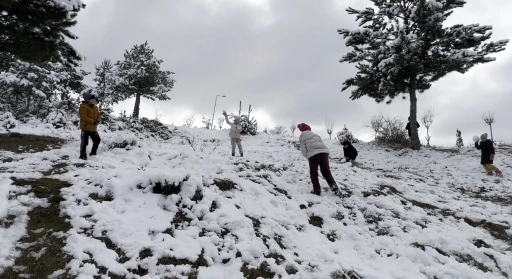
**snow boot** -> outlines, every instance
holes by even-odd
[[[318,193],[317,193],[313,191],[310,192],[310,193],[315,195],[319,196],[322,194]]]
[[[235,153],[232,153],[232,157],[235,157]]]
[[[82,160],[87,160],[87,156],[86,155],[82,155],[78,158]]]
[[[96,156],[97,155],[96,152],[92,152],[88,155],[91,156]]]
[[[331,185],[330,184],[330,188],[332,192],[336,195],[340,195],[340,188],[335,184]]]
[[[243,153],[241,153],[240,156],[243,157],[244,157]]]
[[[501,171],[500,170],[496,170],[496,176],[499,177],[503,177],[503,175]]]
[[[493,176],[493,172],[492,171],[488,171],[490,172],[487,172],[488,177],[489,176]]]

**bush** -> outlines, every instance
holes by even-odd
[[[344,141],[348,141],[351,143],[358,143],[359,141],[359,140],[355,138],[351,132],[350,132],[346,126],[345,126],[342,131],[341,131],[337,133],[337,137],[341,145]]]
[[[407,131],[405,130],[406,122],[398,117],[385,117],[381,115],[373,117],[370,125],[369,126],[375,134],[375,141],[379,143],[392,144],[398,144],[402,145],[411,143],[410,142]]]
[[[241,116],[242,120],[241,122],[242,128],[241,134],[244,135],[250,135],[254,136],[258,134],[257,130],[258,128],[258,124],[255,118],[253,117],[249,119],[250,118],[246,115],[243,115]]]
[[[124,149],[130,147],[136,146],[138,142],[137,138],[132,134],[122,134],[124,135],[119,134],[118,135],[114,137],[108,145],[108,148],[111,149],[119,148]]]
[[[108,125],[109,130],[114,131],[118,131],[129,130],[135,133],[149,133],[151,137],[158,137],[164,140],[172,138],[173,134],[171,130],[165,125],[155,120],[145,118],[135,119],[128,117],[122,116],[116,119],[118,121],[111,121]]]
[[[7,130],[12,129],[17,127],[19,123],[18,122],[15,118],[12,113],[8,112],[4,113],[5,114],[0,115],[0,127],[5,129]]]

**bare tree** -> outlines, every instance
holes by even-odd
[[[192,127],[195,121],[195,115],[193,114],[189,114],[184,118],[185,122],[185,125],[190,128],[191,127]]]
[[[271,131],[271,134],[276,135],[285,135],[286,133],[286,127],[284,126],[279,126],[281,125],[277,126]]]
[[[294,135],[295,130],[296,132],[297,126],[296,122],[292,121],[294,122],[291,122],[291,124],[289,128],[292,134],[293,137]]]
[[[377,141],[378,134],[382,132],[385,122],[385,117],[381,114],[380,114],[376,116],[373,116],[369,123],[366,127],[370,129],[374,132],[374,140]]]
[[[431,108],[426,109],[422,115],[421,117],[421,121],[425,126],[427,130],[427,136],[425,137],[427,141],[427,147],[431,146],[430,145],[430,141],[431,137],[429,133],[429,130],[433,122],[436,115],[435,110],[433,107],[429,107]]]
[[[493,139],[492,124],[495,123],[494,113],[490,112],[489,112],[482,114],[482,118],[486,124],[490,126],[491,140],[494,141]]]
[[[163,116],[163,114],[159,113],[156,109],[155,112],[155,121],[159,122],[160,124]]]
[[[333,139],[332,138],[332,135],[335,122],[333,119],[328,118],[327,117],[325,121],[326,129],[326,130],[329,136],[329,140]]]
[[[209,118],[203,117],[202,120],[202,122],[204,126],[204,128],[209,129],[213,129],[212,124],[212,120]]]
[[[223,117],[221,117],[217,119],[219,129],[221,130],[224,124],[225,120],[225,118]]]

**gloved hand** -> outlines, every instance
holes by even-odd
[[[97,125],[99,124],[99,121],[95,121],[94,124]]]
[[[490,157],[491,160],[494,160],[494,154],[491,154]]]
[[[227,116],[227,112],[224,110],[223,109],[222,114],[225,116]]]

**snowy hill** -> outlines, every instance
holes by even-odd
[[[459,153],[448,150],[394,150],[367,144],[358,144],[360,167],[341,163],[342,148],[334,142],[328,142],[331,153],[331,168],[336,180],[352,190],[352,196],[342,200],[326,190],[321,197],[312,195],[307,162],[293,145],[293,139],[264,135],[243,138],[245,158],[230,158],[230,145],[227,132],[179,128],[171,140],[161,141],[152,138],[138,139],[124,132],[100,134],[103,140],[97,156],[85,162],[78,160],[78,132],[47,129],[35,125],[19,127],[18,132],[60,137],[67,140],[61,148],[49,149],[61,145],[59,141],[2,135],[0,147],[10,141],[23,147],[13,151],[0,151],[0,278],[16,278],[31,274],[33,278],[88,278],[361,278],[370,279],[405,278],[507,278],[512,276],[512,180],[508,178],[512,170],[512,155],[509,150],[497,154],[496,165],[504,170],[505,178],[498,180],[484,176],[477,150],[466,149]]]

